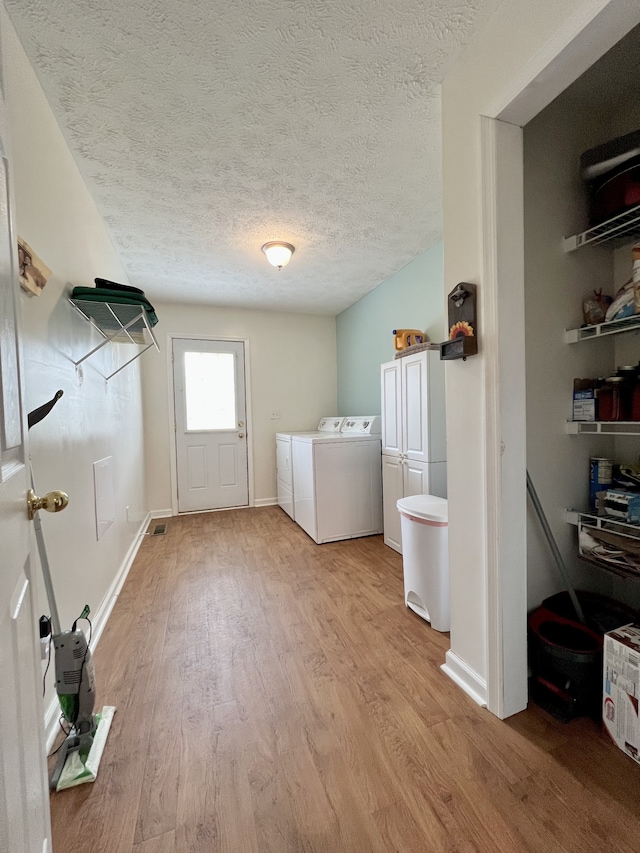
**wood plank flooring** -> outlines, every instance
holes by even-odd
[[[117,709],[96,783],[51,795],[54,853],[371,853],[550,853],[630,853],[640,850],[640,768],[608,742],[595,722],[582,718],[563,725],[535,706],[503,723],[475,705],[440,670],[449,641],[403,607],[401,558],[375,537],[317,546],[277,507],[170,518],[167,535],[145,538],[95,654],[99,704],[115,704]]]

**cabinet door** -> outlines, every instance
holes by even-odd
[[[403,491],[405,498],[414,495],[431,494],[429,478],[430,468],[430,464],[417,461],[409,460],[405,460],[403,467]]]
[[[383,364],[381,368],[381,422],[382,450],[383,454],[398,455],[402,448],[402,431],[401,420],[402,412],[401,359]]]
[[[403,465],[399,458],[383,454],[382,459],[383,520],[384,528],[384,543],[402,554],[401,535],[401,526],[400,515],[397,509],[397,502],[403,495]]]
[[[407,356],[401,359],[403,384],[402,407],[403,450],[411,459],[421,461],[429,461],[428,444],[428,378],[427,351],[411,356]]]
[[[405,497],[418,494],[428,494],[443,498],[447,498],[447,487],[446,462],[426,463],[410,460],[404,460],[403,469],[403,491]]]

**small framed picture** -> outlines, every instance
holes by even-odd
[[[31,248],[22,238],[18,237],[19,280],[22,289],[31,295],[40,295],[52,273],[52,272],[33,251]]]

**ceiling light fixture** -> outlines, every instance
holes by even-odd
[[[281,269],[288,264],[295,249],[293,245],[289,243],[280,241],[272,241],[266,243],[261,247],[266,256],[268,261],[277,269]]]

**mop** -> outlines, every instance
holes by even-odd
[[[95,701],[95,675],[91,652],[85,634],[76,624],[81,620],[88,620],[90,611],[87,605],[69,630],[63,631],[61,627],[39,513],[37,508],[33,513],[35,535],[50,609],[49,626],[54,649],[56,689],[63,717],[70,728],[59,749],[57,762],[50,780],[50,788],[58,791],[95,780],[115,710],[115,706],[104,706],[100,713],[94,713]],[[38,423],[47,415],[64,393],[60,389],[52,399],[28,414],[28,429]],[[40,507],[55,512],[64,508],[68,502],[67,496],[58,492],[50,494],[40,502]],[[35,500],[34,477],[31,469],[32,496]]]
[[[585,626],[586,622],[583,610],[571,581],[570,576],[550,527],[528,471],[526,473],[526,485],[528,494],[541,525],[543,532],[548,543],[555,561],[558,570],[565,584],[573,607],[580,622]]]

